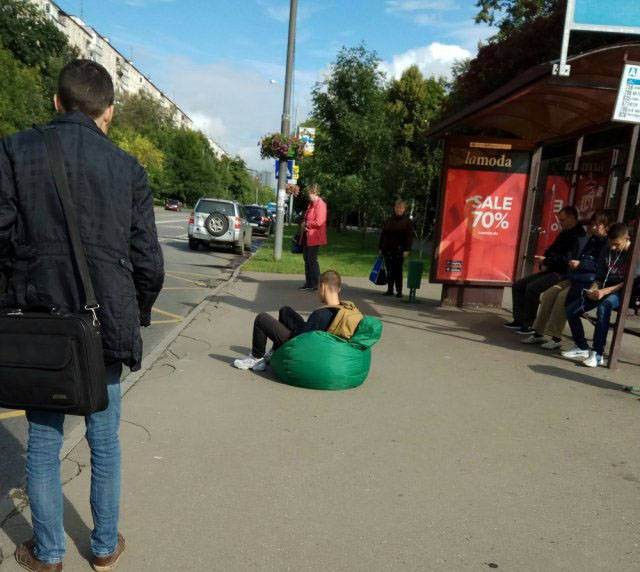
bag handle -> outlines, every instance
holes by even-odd
[[[62,146],[58,130],[53,126],[42,127],[34,126],[43,136],[47,151],[47,158],[54,181],[56,190],[61,204],[71,244],[73,256],[84,292],[85,302],[84,309],[93,313],[94,326],[99,324],[96,312],[100,307],[96,299],[93,284],[89,272],[85,250],[80,235],[75,206],[72,201],[68,178],[64,166],[64,158]]]

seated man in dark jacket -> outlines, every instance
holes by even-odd
[[[536,256],[536,260],[540,262],[543,267],[542,271],[519,280],[512,286],[513,310],[513,321],[504,324],[507,328],[515,330],[520,334],[532,336],[535,332],[532,326],[537,314],[541,294],[548,289],[564,279],[567,273],[569,261],[579,259],[580,253],[587,241],[585,231],[579,223],[577,210],[571,206],[566,206],[559,212],[558,217],[562,230],[556,239],[546,251],[543,256]]]
[[[602,254],[597,264],[595,284],[590,288],[585,289],[578,298],[568,304],[566,309],[568,322],[572,332],[575,346],[569,350],[562,353],[563,357],[570,359],[581,359],[587,367],[597,367],[603,364],[603,358],[612,312],[619,309],[622,301],[622,291],[627,270],[631,257],[629,228],[623,223],[616,223],[610,229],[608,235],[609,247]],[[590,352],[581,319],[582,315],[597,307],[597,318],[593,342],[593,351]]]
[[[323,305],[312,313],[307,321],[290,307],[286,306],[280,309],[279,316],[277,320],[269,314],[263,312],[257,316],[254,322],[252,352],[247,358],[235,360],[234,365],[237,369],[260,371],[264,371],[270,354],[266,353],[266,345],[268,340],[273,341],[273,350],[277,349],[287,341],[298,335],[308,332],[319,330],[326,331],[331,325],[339,310],[340,305],[341,277],[336,271],[330,270],[321,274],[318,291],[318,296]]]

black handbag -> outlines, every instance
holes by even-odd
[[[43,128],[35,127],[44,137],[49,165],[64,215],[73,257],[84,294],[84,311],[77,313],[63,313],[54,308],[44,309],[25,308],[5,310],[0,314],[0,407],[12,409],[41,410],[83,416],[106,409],[108,402],[105,365],[99,319],[96,312],[99,308],[89,273],[85,251],[80,237],[75,208],[72,201],[65,169],[61,142],[55,127],[48,126]]]
[[[300,234],[296,234],[292,239],[291,248],[291,253],[294,254],[302,254],[304,250],[303,246],[301,243],[301,238]]]

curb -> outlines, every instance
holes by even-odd
[[[173,328],[151,352],[143,360],[139,371],[129,373],[121,382],[121,396],[123,397],[135,386],[163,355],[167,349],[216,296],[229,286],[235,282],[245,264],[249,263],[257,250],[234,269],[230,277],[221,283],[201,302],[187,314],[183,321]],[[65,459],[85,437],[86,428],[81,422],[64,438],[60,456],[61,461]],[[0,499],[0,524],[4,525],[7,521],[24,511],[28,504],[17,506],[12,498]],[[0,564],[3,560],[0,550]]]

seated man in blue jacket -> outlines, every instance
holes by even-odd
[[[505,327],[514,330],[519,334],[530,336],[536,334],[532,326],[537,314],[541,294],[565,278],[568,270],[568,263],[572,260],[578,260],[579,256],[587,241],[585,231],[578,219],[578,213],[574,206],[566,206],[558,214],[558,219],[562,230],[556,239],[546,251],[543,256],[536,256],[536,260],[542,265],[542,271],[516,281],[512,287],[513,309],[513,321],[506,323]]]
[[[234,365],[237,369],[260,371],[265,370],[269,356],[266,351],[267,340],[272,340],[274,351],[287,341],[298,335],[308,332],[319,330],[325,331],[330,327],[340,308],[341,277],[339,273],[329,269],[321,275],[318,290],[318,297],[323,305],[312,313],[307,321],[290,307],[286,306],[279,310],[279,318],[277,319],[267,313],[261,313],[254,320],[252,352],[247,358],[234,360]]]
[[[597,367],[603,364],[603,358],[612,312],[620,308],[625,278],[631,255],[630,247],[631,243],[629,229],[625,223],[616,223],[610,229],[608,235],[609,247],[602,254],[597,265],[595,284],[590,289],[585,289],[577,299],[567,305],[566,309],[568,322],[572,332],[575,346],[569,350],[562,353],[563,357],[570,359],[584,359],[583,364],[589,367]],[[597,307],[597,318],[594,335],[593,350],[590,352],[581,319],[582,315]]]

